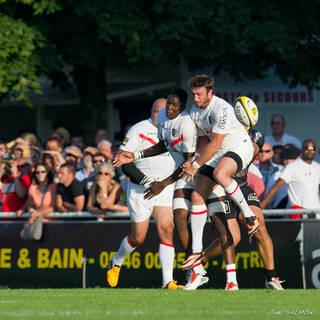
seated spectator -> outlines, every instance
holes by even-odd
[[[284,132],[286,125],[285,119],[283,115],[281,114],[273,114],[271,122],[271,126],[272,134],[266,136],[265,141],[269,143],[272,147],[275,145],[283,145],[283,146],[289,143],[290,143],[294,144],[297,148],[301,149],[301,141],[295,137]]]
[[[69,146],[64,149],[64,158],[65,162],[70,162],[75,164],[77,169],[81,166],[80,165],[83,155],[81,151],[78,147],[74,146]]]
[[[278,172],[278,168],[274,166],[272,162],[273,152],[271,145],[267,142],[265,142],[259,154],[258,155],[259,159],[259,163],[257,166],[261,173],[263,177],[264,184],[267,185],[269,179],[277,170]]]
[[[1,211],[6,212],[15,212],[23,207],[27,199],[28,191],[31,184],[31,180],[30,176],[27,172],[26,167],[30,167],[26,160],[21,158],[21,160],[9,160],[0,164],[0,175],[1,179],[0,183],[1,199],[2,207]]]
[[[30,148],[26,144],[22,144],[18,143],[20,144],[15,144],[11,150],[11,152],[16,160],[23,158],[28,158],[30,155]]]
[[[60,212],[69,212],[74,211],[78,212],[84,209],[85,200],[82,183],[75,179],[76,168],[74,164],[66,162],[60,167],[58,175],[59,181],[57,186],[56,197],[56,203],[55,208]]]
[[[93,157],[93,162],[92,160],[94,170],[92,175],[82,181],[84,189],[85,198],[88,199],[89,193],[94,181],[95,181],[95,173],[97,168],[101,163],[106,162],[107,162],[107,158],[101,153],[97,152]]]
[[[87,178],[94,176],[93,159],[93,154],[86,149],[84,152],[83,158],[82,161],[82,169],[78,170],[76,173],[76,179],[81,182],[82,181]]]
[[[30,132],[26,132],[22,134],[21,137],[26,141],[29,146],[29,147],[36,146],[37,146],[38,140],[35,134],[34,134]]]
[[[48,150],[42,151],[41,162],[44,162],[48,167],[52,174],[54,178],[54,182],[57,183],[59,182],[58,177],[58,171],[60,166],[59,162],[56,158],[56,157],[49,153],[48,154]]]
[[[105,155],[107,159],[108,162],[112,162],[113,158],[112,147],[112,143],[110,141],[106,140],[101,140],[103,141],[100,141],[97,147],[99,152]]]
[[[105,129],[101,128],[97,130],[95,134],[95,145],[98,146],[98,144],[101,142],[99,141],[106,140],[110,140],[110,136],[107,130]]]
[[[59,139],[57,138],[51,138],[47,140],[46,145],[46,150],[57,151],[62,154],[63,150],[62,144],[61,144]]]
[[[120,185],[116,181],[112,179],[115,174],[113,164],[106,162],[100,164],[97,168],[96,173],[96,177],[89,194],[87,205],[87,210],[93,213],[102,218],[107,217],[106,213],[109,211],[127,212],[128,208],[116,202],[120,191]]]
[[[55,211],[54,205],[55,203],[56,189],[56,185],[53,181],[53,176],[47,165],[44,163],[40,163],[35,166],[34,179],[34,183],[30,186],[28,194],[28,198],[23,208],[17,211],[17,215],[21,216],[24,211],[30,212],[31,215],[28,221],[28,224],[32,224],[37,217],[44,216]]]
[[[288,184],[288,206],[292,209],[316,209],[320,208],[319,190],[320,178],[320,165],[314,161],[316,154],[316,144],[312,139],[308,139],[303,142],[302,153],[302,157],[287,165],[281,173],[279,178],[270,190],[261,203],[261,207],[265,208],[269,202],[279,190],[282,185]],[[293,219],[300,219],[302,215],[296,214],[289,217]]]
[[[70,136],[69,132],[66,128],[62,127],[59,127],[59,128],[52,130],[49,133],[49,137],[51,138],[55,138],[59,140],[62,146],[62,148],[64,148],[68,145],[70,140]]]
[[[75,146],[79,148],[82,152],[84,150],[85,146],[84,140],[82,136],[78,135],[75,135],[70,138],[70,144],[71,146]]]
[[[265,194],[267,195],[272,187],[281,175],[285,167],[290,163],[294,161],[299,158],[300,154],[300,150],[295,147],[290,148],[285,148],[281,151],[280,156],[282,164],[282,169],[274,173],[269,180],[267,185]],[[267,208],[276,209],[287,208],[288,198],[288,185],[284,183],[279,189],[272,199],[271,197]]]
[[[34,172],[35,167],[39,162],[40,164],[41,158],[41,153],[39,148],[35,146],[31,146],[30,149],[30,160],[32,165],[32,169]]]
[[[286,147],[282,145],[276,145],[272,147],[273,151],[272,164],[279,169],[279,170],[283,168],[282,161],[280,155],[281,151]]]

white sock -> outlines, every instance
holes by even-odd
[[[235,203],[236,203],[243,213],[246,219],[250,217],[255,216],[251,209],[249,207],[247,203],[239,186],[235,180],[233,180],[231,184],[227,187],[226,186],[225,190],[227,193]]]
[[[230,264],[226,265],[226,272],[227,278],[227,282],[229,283],[233,282],[231,283],[237,284],[236,271],[236,269],[235,264]]]
[[[192,266],[193,271],[198,274],[203,275],[207,274],[206,273],[205,268],[204,270],[203,265],[201,261],[200,261],[196,263]]]
[[[173,245],[160,242],[159,249],[159,259],[162,266],[162,274],[163,286],[172,281],[173,281],[173,272],[174,258],[174,254],[175,250]]]
[[[122,266],[124,259],[125,261],[126,256],[133,252],[136,248],[130,242],[129,236],[126,236],[122,241],[118,251],[117,252],[113,257],[112,259],[112,263],[119,266]]]
[[[191,219],[190,217],[191,222],[192,242],[192,252],[195,253],[201,252],[203,247],[203,231],[205,224],[207,220],[207,208],[205,204],[197,205],[192,204],[191,209]]]

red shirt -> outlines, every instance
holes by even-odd
[[[17,194],[16,195],[14,180],[12,176],[11,177],[5,176],[2,181],[3,185],[1,192],[1,200],[4,199],[4,201],[2,204],[2,211],[5,212],[14,212],[22,208],[27,198],[28,193],[26,193],[26,197],[22,198],[19,198]],[[31,179],[29,175],[23,174],[19,179],[22,185],[26,187],[28,189],[31,183]]]

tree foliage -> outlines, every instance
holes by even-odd
[[[105,88],[105,70],[116,66],[141,73],[152,72],[154,66],[161,61],[169,61],[179,63],[183,57],[191,69],[211,66],[217,74],[221,70],[227,71],[235,80],[264,78],[270,69],[274,69],[283,81],[291,86],[302,85],[313,87],[318,86],[320,71],[320,21],[317,16],[320,11],[320,1],[286,0],[273,1],[265,0],[137,0],[133,1],[125,0],[92,1],[82,0],[22,0],[12,1],[0,0],[0,92],[2,99],[10,97],[27,100],[29,90],[38,90],[37,76],[41,73],[46,73],[56,85],[65,86],[70,79],[76,84],[87,118],[94,108],[100,109],[104,102]],[[72,67],[69,75],[62,71],[62,64]]]

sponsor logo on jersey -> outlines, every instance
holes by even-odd
[[[225,129],[227,119],[228,113],[227,108],[223,108],[223,113],[219,120],[219,122],[218,127],[222,129]]]
[[[231,213],[230,206],[230,202],[227,200],[226,199],[224,203],[225,207],[225,210],[226,214]]]
[[[172,135],[173,137],[177,137],[178,133],[177,133],[176,129],[173,128],[172,131]]]
[[[129,140],[130,139],[126,136],[123,141],[122,144],[124,147],[126,144]]]
[[[259,203],[259,200],[256,194],[257,193],[250,193],[247,198],[247,201],[258,201]]]

